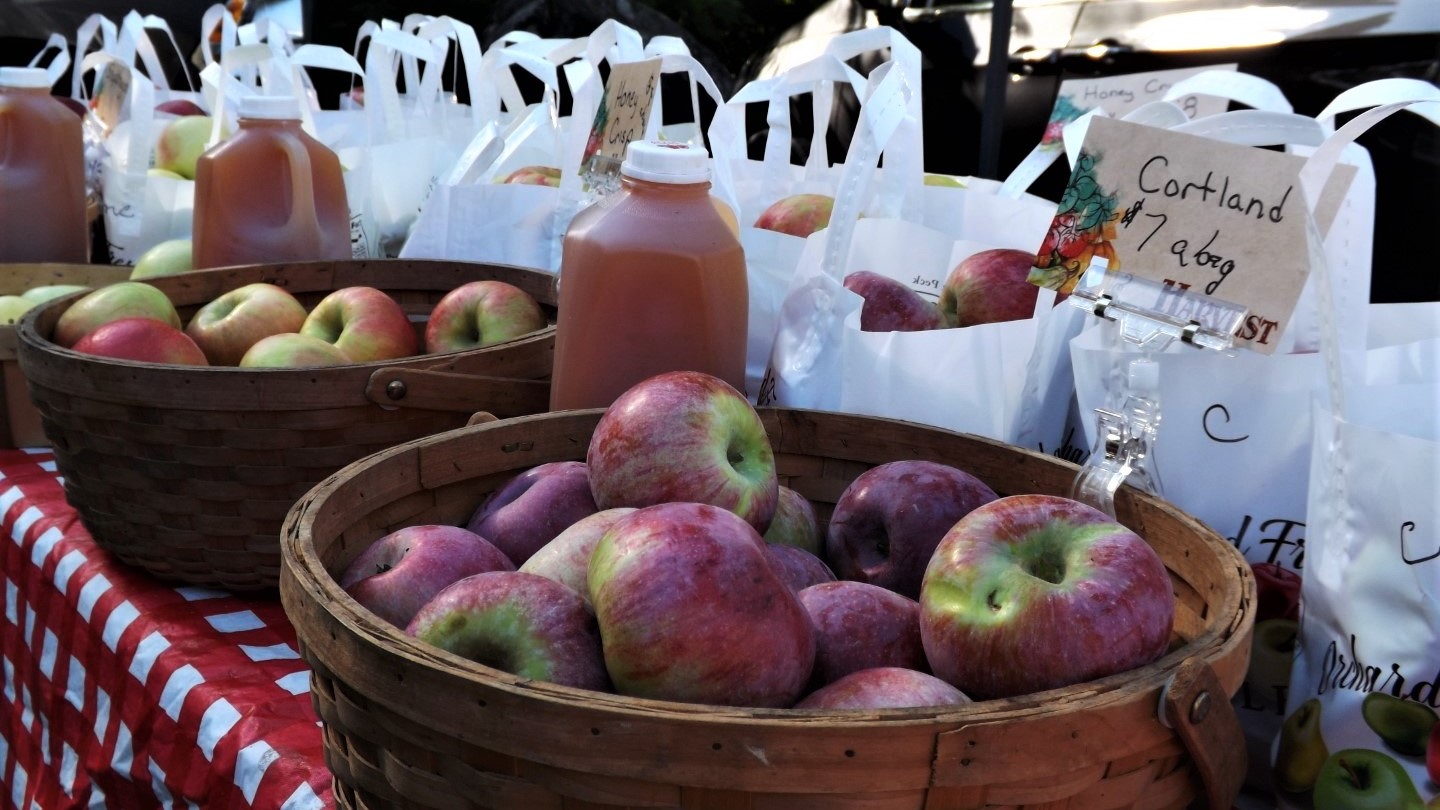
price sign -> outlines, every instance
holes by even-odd
[[[644,137],[659,81],[661,64],[659,59],[616,64],[611,68],[603,97],[598,108],[582,163],[594,174],[615,174],[630,142]]]
[[[1238,343],[1266,355],[1274,350],[1292,314],[1310,269],[1306,238],[1306,210],[1298,179],[1304,158],[1106,118],[1094,118],[1031,274],[1032,283],[1069,293],[1096,258],[1104,259],[1109,269],[1152,281],[1166,289],[1197,293],[1249,309],[1234,337]],[[1349,181],[1329,185],[1326,196],[1343,195]]]
[[[1095,78],[1062,80],[1046,129],[1042,137],[1042,146],[1063,149],[1062,132],[1065,125],[1098,108],[1103,108],[1111,117],[1120,118],[1147,103],[1163,100],[1167,92],[1179,82],[1206,71],[1236,71],[1238,64],[1217,65],[1157,71]],[[1190,94],[1174,100],[1192,120],[1227,111],[1228,99],[1199,94]]]
[[[108,62],[101,75],[94,105],[95,113],[107,130],[112,130],[120,121],[132,80],[130,69],[127,65],[113,60]]]

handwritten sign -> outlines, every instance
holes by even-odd
[[[582,163],[591,174],[606,175],[616,174],[630,142],[644,138],[660,75],[660,60],[653,59],[638,62],[620,63],[612,67],[607,81],[604,95],[598,108]]]
[[[1165,289],[1197,293],[1249,309],[1233,337],[1240,343],[1262,354],[1273,352],[1290,319],[1310,269],[1306,238],[1306,210],[1298,179],[1304,158],[1106,118],[1094,118],[1030,278],[1036,284],[1069,293],[1097,257],[1105,260],[1109,269],[1156,282]],[[1332,183],[1326,194],[1344,194],[1345,187]]]
[[[101,75],[94,105],[95,113],[107,130],[113,129],[120,121],[132,80],[129,66],[114,60],[108,62]]]
[[[1217,65],[1157,71],[1095,78],[1069,79],[1062,81],[1046,128],[1042,137],[1042,146],[1063,149],[1062,133],[1064,126],[1094,109],[1103,108],[1111,117],[1120,118],[1147,103],[1163,100],[1167,92],[1177,83],[1202,72],[1219,70],[1235,71],[1238,64]],[[1227,99],[1199,94],[1190,94],[1174,100],[1192,120],[1226,111],[1229,103]]]

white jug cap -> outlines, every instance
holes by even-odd
[[[0,67],[0,86],[16,88],[50,88],[52,83],[46,70],[42,68],[18,67]]]
[[[709,153],[703,148],[677,142],[653,141],[633,141],[627,146],[625,159],[621,167],[622,174],[633,179],[660,183],[683,184],[706,182],[710,179]]]
[[[301,116],[298,98],[292,95],[251,95],[240,98],[238,113],[240,118],[280,120],[299,120]]]

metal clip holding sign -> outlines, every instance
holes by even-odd
[[[1163,494],[1153,455],[1161,415],[1157,356],[1176,341],[1195,347],[1227,352],[1233,345],[1233,336],[1248,311],[1245,307],[1176,287],[1169,287],[1144,278],[1108,270],[1106,260],[1097,256],[1066,301],[1114,323],[1114,353],[1122,359],[1106,385],[1113,408],[1096,408],[1096,439],[1090,455],[1078,475],[1070,496],[1114,516],[1114,494],[1124,482],[1156,495]]]

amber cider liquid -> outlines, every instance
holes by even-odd
[[[348,203],[340,161],[333,151],[303,131],[298,120],[241,118],[236,133],[207,150],[197,161],[193,229],[193,260],[196,268],[295,261],[351,259]]]
[[[620,190],[577,214],[564,239],[559,282],[558,315],[550,405],[552,410],[606,407],[631,386],[651,376],[673,370],[697,370],[719,377],[744,394],[748,303],[748,289],[743,248],[710,199],[708,182],[669,185],[623,177]]]
[[[90,236],[86,208],[85,161],[81,118],[50,95],[48,88],[0,87],[0,263],[56,262],[85,264],[89,259]]]

